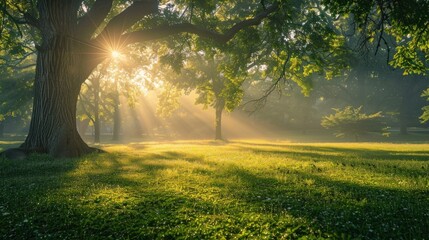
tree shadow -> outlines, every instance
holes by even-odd
[[[232,174],[239,177],[242,191],[230,191],[234,196],[245,202],[250,206],[255,205],[269,213],[277,213],[286,212],[297,218],[304,218],[312,228],[327,232],[334,233],[334,236],[340,237],[343,232],[349,237],[360,239],[389,239],[412,238],[423,239],[429,235],[429,221],[423,221],[428,218],[429,214],[421,210],[429,208],[429,190],[423,191],[414,190],[406,191],[354,184],[304,172],[296,171],[282,181],[274,178],[259,175],[243,169],[236,169],[224,175]],[[230,189],[237,189],[237,186],[231,186]]]
[[[196,239],[219,238],[266,238],[277,239],[288,233],[290,238],[304,236],[340,238],[342,233],[347,237],[367,239],[425,238],[429,233],[428,212],[421,209],[429,209],[429,191],[402,190],[364,185],[335,179],[315,170],[301,169],[292,170],[281,166],[266,172],[262,172],[236,162],[217,164],[215,160],[207,160],[201,155],[169,150],[153,153],[141,151],[137,154],[117,153],[106,153],[75,159],[55,160],[37,156],[25,162],[1,162],[0,173],[2,177],[0,199],[0,214],[8,213],[1,221],[0,237],[11,238],[90,239],[168,239],[187,238]],[[294,147],[292,152],[282,149],[265,150],[255,149],[250,145],[239,149],[268,156],[276,153],[285,158],[292,157],[315,163],[326,161],[327,153],[331,161],[350,166],[360,159],[348,160],[343,156],[352,153],[361,156],[371,156],[361,150],[357,150],[304,146]],[[361,164],[357,167],[376,172],[377,168]],[[389,161],[382,159],[380,164]],[[414,173],[411,169],[406,174]],[[372,154],[383,154],[376,151]]]
[[[412,176],[417,177],[429,177],[429,151],[415,151],[411,150],[406,152],[402,151],[392,151],[357,148],[344,148],[313,146],[280,145],[274,148],[277,145],[269,145],[273,149],[265,149],[259,148],[257,143],[256,147],[249,144],[237,145],[237,148],[252,152],[261,155],[277,155],[285,159],[296,159],[299,161],[311,163],[313,165],[319,162],[331,162],[340,168],[345,167],[358,169],[384,174],[389,174],[406,177]],[[404,164],[398,164],[398,161],[402,162],[409,162],[420,167],[417,169],[411,169]],[[321,168],[315,170],[323,171]]]

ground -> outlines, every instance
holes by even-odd
[[[135,142],[124,145],[108,144],[100,146],[109,153],[88,156],[77,159],[53,159],[44,155],[31,155],[28,160],[12,161],[4,159],[0,160],[0,239],[242,239],[294,239],[305,236],[311,239],[331,238],[390,239],[429,239],[429,144],[371,143],[294,143],[285,141],[231,140],[227,143],[214,141]],[[0,149],[12,146],[17,142],[0,141]]]

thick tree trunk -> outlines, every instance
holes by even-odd
[[[78,133],[76,126],[76,108],[77,100],[81,85],[87,76],[83,73],[81,64],[83,59],[79,59],[80,55],[76,54],[76,42],[71,36],[75,36],[75,27],[76,18],[74,1],[43,1],[38,5],[41,16],[40,22],[41,32],[43,39],[41,44],[38,48],[38,52],[36,70],[33,109],[29,132],[27,138],[20,148],[27,152],[36,151],[50,154],[55,157],[77,157],[93,151],[82,139]]]
[[[76,124],[76,107],[77,99],[80,89],[80,79],[76,79],[73,73],[73,57],[62,49],[67,49],[67,47],[61,46],[65,43],[58,39],[57,45],[54,49],[46,51],[40,51],[38,54],[36,75],[35,82],[35,92],[33,106],[33,112],[28,135],[24,143],[21,147],[27,150],[40,152],[44,152],[56,157],[76,157],[91,152],[91,148],[83,141],[77,131]]]

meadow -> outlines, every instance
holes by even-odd
[[[87,156],[77,159],[53,159],[45,155],[32,155],[27,160],[15,161],[0,158],[0,239],[429,239],[429,144],[369,143],[294,143],[282,141],[236,140],[231,142],[201,141],[138,142],[121,145],[108,144],[101,147],[109,153]],[[17,143],[4,141],[0,145],[0,150]]]

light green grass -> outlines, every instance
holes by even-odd
[[[103,146],[109,153],[74,159],[55,160],[43,155],[35,155],[24,161],[0,160],[0,239],[220,239],[296,239],[302,237],[313,239],[323,238],[342,239],[429,239],[429,144],[335,143],[301,143],[255,141],[232,141],[228,143],[205,141],[149,142]]]

